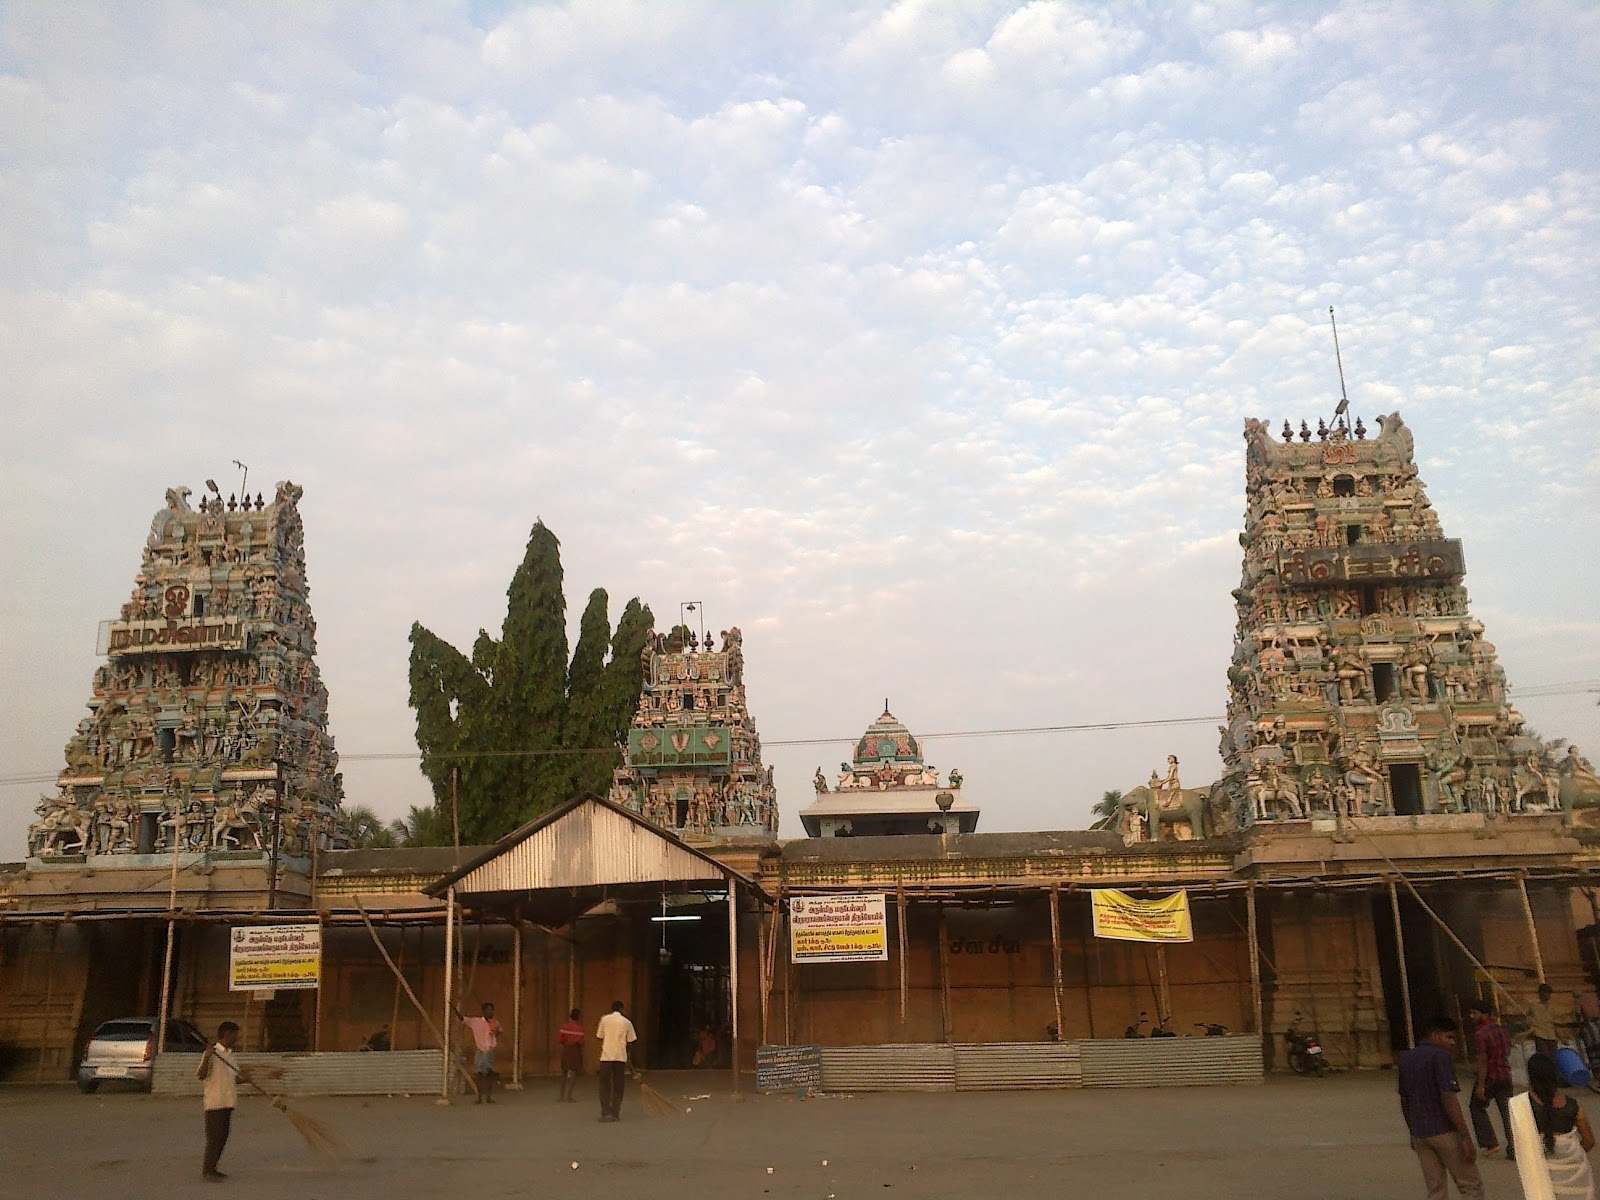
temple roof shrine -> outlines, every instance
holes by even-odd
[[[886,700],[883,714],[869,725],[857,743],[851,762],[841,763],[836,786],[831,791],[820,766],[814,776],[815,800],[799,814],[809,837],[862,836],[892,834],[971,833],[976,827],[980,809],[966,802],[960,772],[952,770],[942,786],[937,769],[925,761],[917,738],[890,712]]]

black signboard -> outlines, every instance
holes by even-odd
[[[760,1046],[757,1051],[756,1073],[758,1091],[764,1093],[792,1090],[818,1090],[821,1086],[821,1051],[819,1045],[799,1045],[795,1046]]]

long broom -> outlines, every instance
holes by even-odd
[[[664,1096],[660,1091],[645,1082],[643,1073],[638,1073],[636,1079],[642,1105],[647,1115],[652,1117],[683,1116],[685,1111]]]
[[[336,1157],[344,1153],[345,1146],[330,1126],[306,1113],[290,1108],[284,1095],[265,1090],[252,1079],[244,1077],[237,1068],[219,1058],[213,1058],[234,1072],[235,1077],[259,1094],[269,1100],[271,1106],[283,1114],[301,1137],[312,1150],[326,1157]]]

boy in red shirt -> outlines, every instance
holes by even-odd
[[[586,1034],[581,1023],[581,1011],[575,1007],[570,1013],[568,1021],[558,1029],[558,1041],[561,1048],[561,1067],[562,1075],[559,1102],[575,1102],[575,1091],[576,1079],[583,1073],[583,1047]]]

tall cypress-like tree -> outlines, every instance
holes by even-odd
[[[602,770],[608,780],[611,766],[611,756],[586,753],[594,748],[612,746],[612,739],[605,733],[602,689],[607,647],[610,636],[607,592],[597,588],[591,594],[580,623],[579,636],[567,677],[567,709],[563,732],[563,745],[572,752],[566,762],[570,792],[605,791],[599,784]]]
[[[614,745],[632,720],[640,695],[640,653],[654,620],[636,598],[628,603],[611,642],[612,660],[605,658],[609,632],[606,591],[595,589],[584,611],[576,651],[568,662],[562,568],[558,540],[540,521],[532,529],[523,560],[507,589],[507,612],[499,640],[480,630],[469,658],[417,623],[410,633],[410,702],[415,712],[423,772],[433,786],[437,819],[420,823],[418,836],[448,844],[452,836],[452,779],[458,791],[462,843],[488,842],[582,790],[604,791],[617,755],[559,753]]]

